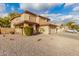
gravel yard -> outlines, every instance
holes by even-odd
[[[48,35],[40,34],[41,35],[27,36],[18,35],[16,34],[12,35],[8,34],[4,35],[0,35],[0,55],[3,56],[62,56],[63,55],[70,56],[74,55],[73,56],[79,55],[79,34],[65,33],[62,32],[62,33]]]

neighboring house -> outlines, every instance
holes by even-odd
[[[56,30],[57,33],[60,32],[58,33],[63,32],[69,30],[68,26],[63,25],[59,24],[55,24],[58,26],[56,27],[57,31]]]
[[[29,26],[33,27],[33,31],[34,33],[38,33],[41,32],[39,33],[49,34],[53,31],[50,30],[56,28],[56,25],[52,24],[49,23],[50,19],[47,18],[42,16],[37,15],[28,11],[26,11],[22,14],[21,15],[21,16],[13,19],[11,22],[11,28],[15,28],[16,33],[19,33],[24,35],[25,34],[23,29],[24,27]]]

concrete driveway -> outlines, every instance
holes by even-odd
[[[79,55],[79,34],[74,34],[76,33],[71,34],[73,33],[67,33],[63,32],[61,33],[56,33],[58,34],[55,33],[50,35],[46,35],[42,34],[33,36],[25,36],[14,34],[16,35],[5,34],[7,35],[0,35],[0,55],[6,56],[10,55],[8,56],[64,56],[62,55],[69,56],[74,56]]]

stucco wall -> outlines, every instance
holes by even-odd
[[[11,22],[11,28],[15,28],[14,24]]]
[[[46,21],[48,20],[40,17],[39,19],[39,23],[40,25],[47,24],[48,21]]]
[[[50,28],[51,33],[50,31],[51,35],[52,34],[56,33],[56,29],[54,28]]]
[[[11,28],[0,28],[0,33],[3,34],[8,34],[15,33],[15,29]]]
[[[40,26],[39,31],[40,32],[44,34],[50,34],[50,30],[49,26]]]
[[[36,16],[31,14],[29,14],[30,18],[29,16],[29,21],[34,22],[36,22]]]
[[[21,15],[21,19],[24,20],[29,20],[29,14],[25,14],[25,13]]]
[[[36,18],[36,23],[39,23],[39,19],[40,19],[38,15]]]
[[[15,33],[18,34],[22,34],[22,29],[20,28],[15,28]]]
[[[56,33],[56,28],[51,28],[51,27],[47,25],[48,26],[40,26],[39,31],[44,34],[52,34]],[[45,30],[41,32],[41,29],[43,29]]]
[[[22,14],[21,17],[22,20],[28,20],[26,21],[36,22],[36,16],[31,14]]]
[[[63,32],[64,30],[64,28],[60,28],[59,27],[58,32]]]

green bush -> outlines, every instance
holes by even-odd
[[[28,27],[24,27],[24,31],[25,35],[30,36],[33,34],[33,28],[29,26]]]

